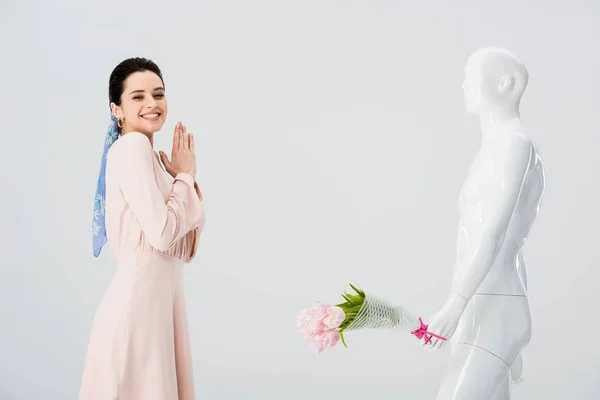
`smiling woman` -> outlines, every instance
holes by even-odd
[[[161,128],[166,115],[167,107],[164,84],[161,77],[152,71],[134,72],[127,80],[127,86],[124,90],[136,88],[123,94],[122,99],[116,99],[112,101],[111,106],[113,114],[117,116],[119,120],[119,127],[126,131],[132,131],[148,133],[153,133]]]
[[[183,265],[194,258],[204,223],[204,207],[201,193],[195,180],[196,162],[193,137],[179,121],[175,128],[171,161],[161,152],[162,165],[153,147],[153,134],[162,128],[168,113],[164,83],[160,69],[152,61],[141,58],[124,60],[112,73],[109,82],[109,95],[112,118],[104,148],[94,210],[93,231],[93,250],[96,257],[107,242],[117,263],[116,272],[94,318],[79,396],[80,400],[136,399],[153,400],[195,399],[189,336],[183,290]]]

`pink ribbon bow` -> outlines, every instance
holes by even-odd
[[[417,329],[411,332],[411,334],[415,335],[418,339],[420,339],[424,338],[425,344],[427,344],[431,343],[431,337],[435,337],[442,340],[447,340],[446,338],[439,336],[433,333],[427,331],[429,325],[425,325],[422,320],[419,316],[420,327]]]

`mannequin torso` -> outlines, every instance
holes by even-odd
[[[527,279],[524,261],[521,251],[538,212],[544,190],[544,173],[541,159],[527,136],[520,119],[519,104],[528,81],[528,74],[524,66],[508,51],[496,48],[486,48],[476,52],[470,57],[465,70],[465,100],[467,111],[479,116],[482,136],[481,146],[469,170],[459,196],[459,220],[456,245],[457,253],[452,285],[452,292],[445,304],[431,319],[429,330],[449,339],[452,346],[452,361],[437,395],[437,400],[508,400],[510,396],[510,372],[513,365],[520,370],[512,371],[520,378],[521,352],[529,342],[531,335],[531,318],[527,289]],[[446,342],[434,339],[430,349],[441,349]]]
[[[531,145],[531,153],[520,195],[518,199],[501,247],[491,268],[474,294],[509,295],[527,295],[526,269],[521,250],[527,238],[530,229],[537,215],[544,189],[544,174],[542,160]],[[501,177],[495,177],[495,159],[510,158],[506,144],[492,142],[483,144],[472,164],[459,196],[459,222],[456,247],[457,251],[457,259],[454,275],[454,280],[461,279],[460,267],[476,248],[472,244],[478,242],[474,237],[485,234],[483,221],[486,210],[482,197],[488,183]],[[518,140],[527,140],[521,132],[506,132],[497,140],[504,141],[514,140],[511,136],[518,136]],[[494,192],[488,195],[495,196]]]

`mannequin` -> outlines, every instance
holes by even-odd
[[[511,379],[520,380],[522,359],[521,353],[531,338],[531,320],[525,264],[521,251],[539,210],[544,190],[545,180],[542,162],[533,145],[526,135],[520,119],[519,103],[528,83],[528,73],[525,67],[515,56],[505,49],[487,47],[474,52],[467,61],[463,86],[467,111],[480,117],[482,135],[481,146],[471,166],[459,195],[459,226],[457,232],[457,255],[451,293],[443,306],[430,320],[429,330],[450,340],[453,356],[437,396],[436,400],[510,400]],[[440,350],[447,342],[434,339],[427,347],[433,350]]]

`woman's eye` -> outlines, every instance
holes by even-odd
[[[160,98],[164,97],[164,94],[157,94],[156,97]]]
[[[142,99],[142,96],[135,96],[133,99],[137,100]]]

